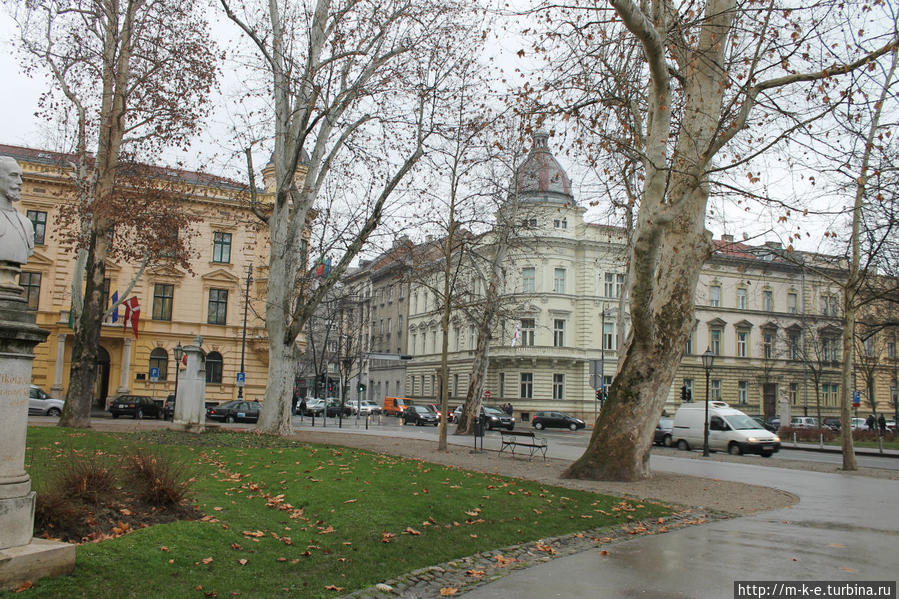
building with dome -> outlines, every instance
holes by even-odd
[[[619,346],[629,327],[626,301],[626,242],[624,229],[584,222],[584,211],[573,196],[570,179],[549,150],[547,134],[537,132],[532,149],[515,177],[518,192],[498,212],[515,210],[515,239],[502,266],[505,276],[501,311],[494,324],[484,388],[487,403],[513,405],[516,417],[526,421],[538,410],[560,410],[592,422],[601,408],[594,389],[610,385],[617,368]],[[707,349],[716,356],[709,374],[709,396],[763,417],[837,416],[839,408],[840,345],[839,280],[843,266],[831,256],[786,251],[773,241],[755,247],[726,236],[715,240],[715,251],[703,267],[695,293],[694,327],[672,385],[666,408],[671,414],[682,401],[703,401],[707,387],[700,355]],[[367,395],[379,404],[385,396],[406,396],[418,403],[437,402],[441,346],[441,309],[426,271],[439,271],[439,253],[431,261],[411,259],[428,255],[431,241],[404,253],[399,269],[388,252],[354,274],[355,283],[371,287],[359,296],[370,298],[370,315],[364,328],[372,351],[389,346],[412,356],[409,362],[369,363]],[[870,413],[874,402],[886,414],[899,412],[899,361],[896,349],[896,330],[889,329],[868,343],[856,363],[856,386],[861,398],[860,415]],[[454,312],[449,332],[448,349],[450,407],[465,401],[476,343],[475,321],[461,308]],[[466,290],[475,306],[484,286],[474,278]],[[386,308],[394,310],[386,330],[379,324]],[[397,303],[390,307],[390,287],[401,288]],[[491,248],[490,231],[483,247]]]

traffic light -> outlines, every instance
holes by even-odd
[[[687,389],[685,385],[682,385],[681,390],[681,402],[684,403],[689,401],[688,397],[688,393]]]
[[[597,389],[595,393],[595,397],[597,401],[601,401],[603,392],[601,389]]]
[[[365,393],[366,389],[366,385],[362,383],[359,383],[357,389],[358,393],[362,394]]]

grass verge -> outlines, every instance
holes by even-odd
[[[191,488],[193,503],[206,515],[201,521],[161,524],[98,543],[85,544],[78,547],[76,571],[72,576],[38,581],[24,596],[31,597],[335,597],[426,566],[501,547],[582,530],[664,516],[672,512],[667,507],[480,473],[354,449],[306,444],[247,433],[213,432],[197,435],[169,431],[123,434],[38,427],[29,429],[26,466],[38,488],[70,450],[87,451],[123,456],[140,454],[148,449],[169,455],[187,466],[195,480]]]

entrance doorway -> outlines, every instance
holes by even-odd
[[[763,406],[764,418],[768,420],[776,415],[776,399],[777,385],[774,383],[763,383]]]
[[[110,360],[109,354],[102,346],[98,348],[95,364],[97,369],[97,377],[95,381],[93,405],[94,407],[102,410],[106,410],[106,399],[108,394],[109,386]]]

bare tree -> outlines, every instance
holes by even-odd
[[[216,78],[216,46],[208,37],[203,13],[195,5],[174,0],[36,0],[25,3],[8,1],[20,31],[19,43],[28,73],[47,72],[51,88],[41,99],[42,112],[58,123],[73,151],[72,164],[76,199],[63,211],[70,228],[69,239],[80,252],[73,278],[74,343],[69,387],[60,426],[89,427],[90,407],[96,374],[96,356],[105,307],[103,288],[107,259],[143,260],[140,274],[148,261],[166,254],[187,267],[189,235],[178,236],[179,227],[186,229],[190,220],[175,205],[166,189],[172,177],[144,166],[166,148],[185,146],[206,113],[206,100]],[[85,291],[81,295],[82,273]]]
[[[611,0],[614,15],[591,4],[575,2],[558,9],[562,16],[546,20],[557,25],[547,38],[581,39],[584,52],[570,53],[570,64],[580,61],[585,70],[596,67],[590,50],[609,44],[625,56],[636,43],[642,54],[640,74],[649,80],[645,87],[633,87],[620,100],[636,107],[639,118],[627,144],[640,156],[640,202],[629,261],[630,277],[629,298],[632,327],[619,361],[618,371],[586,452],[564,474],[569,477],[632,480],[649,477],[649,452],[655,423],[665,402],[693,321],[695,289],[701,267],[712,250],[711,235],[704,227],[712,185],[719,184],[728,170],[748,166],[748,161],[830,111],[828,94],[837,94],[838,77],[864,67],[897,46],[894,32],[846,46],[846,54],[837,55],[833,37],[849,16],[844,5],[786,11],[772,3],[758,7],[729,0],[715,0],[676,7],[658,0],[640,4],[627,0]],[[577,77],[563,78],[560,84],[580,89]],[[801,98],[800,87],[812,101]]]

